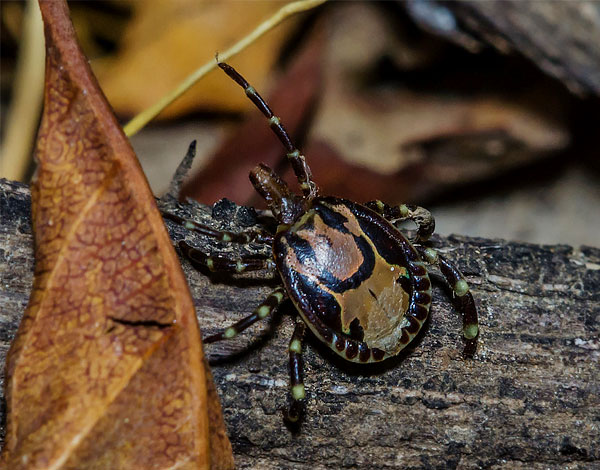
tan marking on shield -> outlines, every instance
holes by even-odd
[[[349,290],[341,294],[334,294],[342,307],[342,330],[349,334],[351,322],[358,319],[364,333],[364,341],[371,347],[379,348],[391,354],[396,354],[402,332],[400,326],[409,305],[409,294],[396,282],[406,269],[391,265],[377,255],[374,270],[372,276],[355,289]]]
[[[299,230],[294,233],[309,243],[316,258],[301,264],[294,254],[290,254],[290,260],[295,268],[301,273],[316,279],[323,271],[328,271],[336,278],[342,281],[352,277],[358,270],[365,260],[351,233],[343,233],[326,225],[318,214],[312,213],[314,227]],[[360,235],[360,231],[352,230],[348,227],[354,235]],[[358,223],[354,220],[355,225],[359,228]],[[350,212],[349,217],[355,218]]]
[[[355,289],[349,290],[341,294],[335,294],[338,301],[342,307],[342,330],[349,334],[351,322],[358,319],[364,333],[364,341],[371,347],[379,348],[391,354],[395,354],[399,350],[398,345],[402,332],[400,327],[409,303],[409,295],[397,281],[399,277],[406,275],[406,268],[390,264],[380,256],[369,238],[365,237],[371,246],[375,255],[375,265],[371,276]],[[345,205],[336,205],[335,210],[345,216],[348,220],[344,225],[352,233],[358,236],[363,234],[357,219]]]

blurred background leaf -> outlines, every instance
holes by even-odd
[[[125,115],[134,115],[147,108],[172,89],[197,67],[218,52],[224,50],[250,31],[259,23],[281,7],[281,2],[258,1],[246,2],[229,1],[165,0],[143,1],[133,0],[128,3],[132,15],[124,30],[114,54],[93,61],[93,67],[111,104],[118,113]],[[229,92],[228,84],[217,74],[211,74],[202,80],[202,85],[193,88],[161,113],[161,117],[173,117],[198,110],[225,111],[240,111],[248,109],[249,105],[244,95]],[[283,40],[293,26],[294,20],[286,22],[252,45],[242,54],[232,61],[237,67],[253,71],[252,80],[263,86],[279,53]]]
[[[391,203],[414,202],[427,205],[435,212],[441,233],[459,232],[534,241],[600,244],[598,153],[600,62],[594,60],[600,29],[600,5],[594,2],[519,2],[447,3],[430,0],[413,0],[406,2],[334,2],[280,25],[231,62],[266,97],[273,96],[275,113],[281,114],[304,151],[323,192],[364,200],[380,197]],[[139,1],[125,2],[73,2],[73,18],[86,51],[115,110],[124,120],[156,100],[189,72],[238,40],[283,3],[279,2],[191,1]],[[202,193],[205,204],[228,195],[240,203],[258,203],[244,175],[253,162],[267,161],[280,173],[290,175],[280,145],[241,91],[221,73],[211,73],[132,140],[155,192],[160,195],[191,140],[198,139],[198,156],[194,164],[195,192],[188,183],[187,194]],[[21,4],[3,2],[2,63],[3,102],[8,102],[11,72],[18,44]],[[317,21],[324,37],[315,71],[320,77],[318,89],[309,97],[296,93],[316,78],[290,75],[307,43],[311,43]]]

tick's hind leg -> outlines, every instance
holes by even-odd
[[[305,331],[306,326],[302,320],[297,319],[295,329],[288,347],[289,351],[290,383],[290,405],[285,415],[285,419],[292,423],[297,422],[302,415],[305,396],[305,390],[303,380],[303,376],[302,349]]]
[[[253,324],[270,316],[274,310],[276,310],[286,297],[285,289],[282,286],[276,289],[254,310],[252,314],[242,319],[218,333],[212,335],[203,339],[203,343],[210,343],[233,338]]]
[[[411,220],[417,225],[417,241],[427,241],[435,230],[435,220],[432,214],[426,209],[420,206],[403,204],[396,206],[391,206],[379,200],[366,202],[365,206],[383,216],[385,219],[394,224],[407,220]]]
[[[270,257],[262,256],[244,256],[232,257],[230,253],[224,254],[219,253],[208,255],[202,251],[193,247],[183,240],[179,242],[179,247],[183,254],[194,264],[208,268],[211,272],[221,272],[240,273],[254,271],[266,270],[275,273],[275,263]]]
[[[473,356],[476,349],[479,333],[478,316],[474,300],[469,288],[468,284],[461,273],[455,265],[444,257],[438,254],[434,249],[417,246],[417,249],[423,259],[430,264],[436,264],[439,268],[452,290],[454,295],[454,299],[457,309],[463,314],[463,337],[465,341],[464,355],[468,357]]]

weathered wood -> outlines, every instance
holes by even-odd
[[[412,14],[418,5],[417,21],[428,23],[429,28],[468,46],[473,43],[473,38],[504,51],[513,50],[527,57],[548,74],[562,80],[570,89],[579,93],[600,95],[600,7],[600,3],[592,1],[544,1],[497,0],[493,1],[429,2],[410,2],[406,4]],[[457,24],[455,28],[450,28],[446,16],[435,10],[441,8],[452,12]]]
[[[435,288],[432,318],[414,346],[396,360],[374,367],[359,367],[343,363],[311,338],[306,349],[306,383],[309,395],[307,416],[298,434],[284,427],[281,410],[287,402],[287,343],[292,331],[289,305],[256,337],[257,329],[233,342],[207,346],[239,469],[378,469],[382,468],[441,469],[581,469],[600,468],[600,369],[599,365],[600,249],[534,245],[454,236],[434,239],[433,244],[459,265],[471,284],[479,309],[482,333],[478,352],[473,360],[461,359],[460,320],[443,289]],[[0,356],[2,362],[25,308],[32,279],[33,258],[28,189],[20,184],[0,180]],[[273,281],[254,279],[229,279],[223,276],[208,277],[183,262],[196,303],[199,320],[205,334],[248,313],[273,286]],[[252,213],[223,204],[215,214],[222,222],[215,221],[206,207],[176,206],[172,200],[164,202],[173,212],[184,213],[197,209],[198,219],[236,229],[253,221]],[[189,236],[180,227],[169,227],[173,237]],[[218,244],[195,238],[195,243],[217,250]]]

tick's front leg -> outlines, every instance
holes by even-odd
[[[203,343],[211,343],[234,338],[240,333],[256,322],[265,319],[271,315],[274,310],[276,310],[287,296],[283,287],[279,287],[272,292],[253,312],[252,314],[242,319],[230,326],[224,329],[220,332],[203,339]]]

